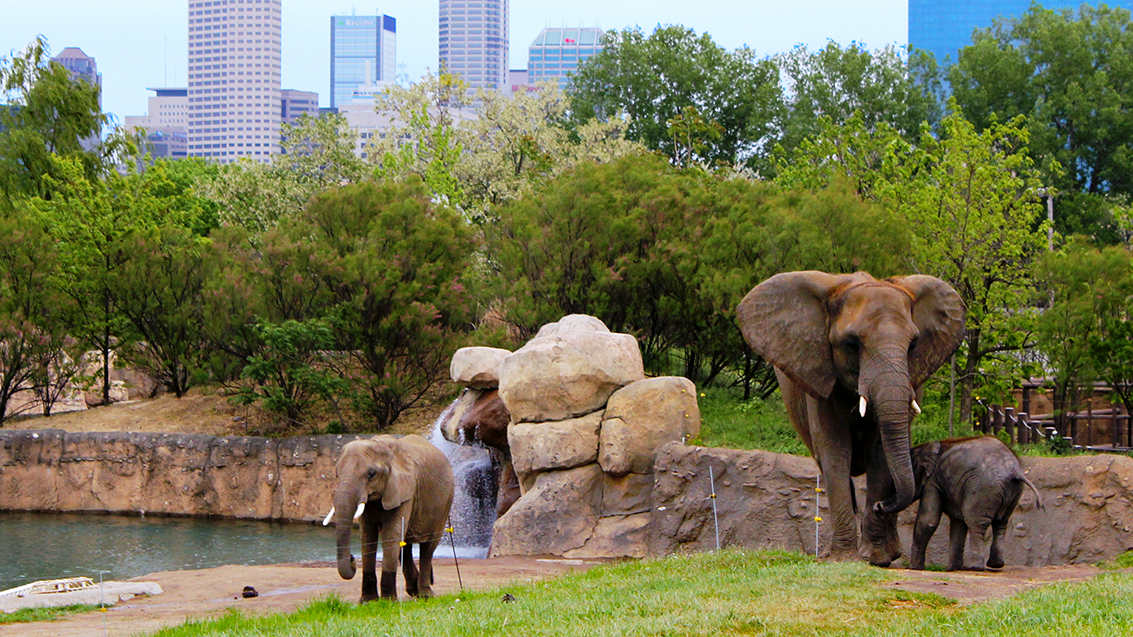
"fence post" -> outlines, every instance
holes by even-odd
[[[1003,425],[1004,419],[1004,413],[1001,407],[997,405],[994,407],[994,411],[991,426],[992,431],[989,433],[998,434]]]
[[[1014,441],[1015,439],[1015,429],[1016,419],[1014,407],[1005,407],[1004,428],[1007,433],[1009,440]]]

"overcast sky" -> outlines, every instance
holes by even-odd
[[[760,57],[789,50],[799,43],[815,49],[830,41],[845,45],[856,41],[874,49],[890,44],[904,45],[907,38],[907,0],[571,0],[510,0],[510,68],[526,67],[527,48],[543,27],[579,26],[621,30],[635,25],[650,33],[657,25],[679,24],[710,35],[724,48],[752,47]],[[149,87],[186,85],[188,0],[116,0],[104,3],[87,0],[9,0],[0,14],[0,56],[20,51],[40,33],[46,37],[53,54],[74,45],[95,58],[103,79],[103,110],[120,117],[145,114]],[[399,70],[414,79],[437,67],[438,4],[433,0],[378,4],[352,4],[343,0],[283,0],[283,88],[318,91],[322,106],[329,105],[329,16],[387,14],[397,19],[397,59]]]

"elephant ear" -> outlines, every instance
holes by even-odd
[[[399,444],[395,446],[390,463],[389,474],[382,499],[382,507],[387,510],[393,510],[411,498],[414,494],[416,487],[416,465],[411,457],[411,452]]]
[[[959,295],[949,284],[935,277],[924,275],[913,275],[888,279],[892,283],[906,289],[913,297],[912,318],[918,330],[917,344],[910,353],[909,368],[911,382],[914,387],[920,387],[955,351],[962,341],[964,333],[965,306]]]
[[[941,448],[940,441],[923,444],[911,450],[917,499],[921,497],[925,487],[937,469]]]
[[[836,381],[832,352],[828,337],[828,315],[826,300],[833,290],[849,281],[851,277],[835,275],[814,271],[780,273],[759,284],[746,295],[737,308],[738,322],[746,341],[753,350],[801,386],[808,394],[821,399],[828,398]]]

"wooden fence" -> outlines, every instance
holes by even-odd
[[[1065,413],[1060,420],[1062,432],[1057,426],[1054,414],[1030,415],[1032,390],[1042,387],[1042,381],[1028,381],[1022,388],[1021,409],[994,404],[986,405],[986,412],[979,420],[977,428],[983,433],[994,434],[1005,431],[1010,439],[1020,444],[1034,443],[1044,439],[1063,438],[1072,447],[1102,451],[1133,451],[1133,429],[1130,417],[1117,403],[1105,408],[1093,409],[1093,401],[1086,400],[1086,410]],[[1099,384],[1092,390],[1104,392],[1110,388]]]

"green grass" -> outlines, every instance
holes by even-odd
[[[1125,635],[1133,633],[1133,575],[1122,573],[1106,574],[1091,582],[1048,586],[1002,601],[962,608],[938,595],[907,592],[881,586],[899,574],[858,563],[824,563],[807,556],[783,552],[729,550],[608,565],[549,581],[438,598],[422,602],[377,602],[358,607],[334,597],[319,600],[291,614],[249,619],[233,611],[217,620],[192,622],[157,633],[165,637],[278,635],[317,636],[403,635],[453,637],[488,635],[595,637],[694,635],[1047,635]],[[506,592],[516,599],[507,605],[501,601]]]
[[[710,447],[725,447],[739,449],[759,449],[781,453],[810,455],[788,419],[782,402],[777,393],[765,400],[755,398],[744,402],[741,389],[707,388],[701,390],[698,400],[701,418],[701,433],[690,443]]]
[[[12,613],[0,613],[0,625],[6,624],[51,621],[57,620],[67,615],[89,612],[99,609],[99,605],[76,604],[65,606],[45,608],[41,607],[20,609]]]

